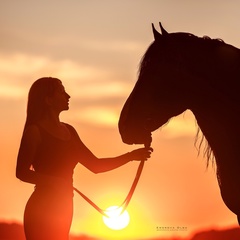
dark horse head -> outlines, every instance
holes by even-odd
[[[239,122],[240,116],[240,93],[240,50],[226,43],[219,39],[211,39],[207,37],[200,38],[190,33],[168,33],[160,23],[161,34],[153,27],[154,40],[147,50],[141,61],[138,79],[134,88],[126,102],[122,110],[119,122],[119,129],[123,142],[130,144],[142,144],[149,145],[151,142],[151,133],[165,124],[173,117],[178,115],[188,109],[192,111],[207,143],[208,148],[214,157],[217,167],[217,175],[222,197],[226,205],[236,214],[240,216],[240,176],[239,172],[240,168],[240,126]]]

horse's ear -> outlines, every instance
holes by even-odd
[[[161,23],[162,22],[159,22],[160,28],[163,36],[169,35],[168,34],[168,33],[163,27]]]
[[[153,23],[152,24],[152,28],[155,41],[161,39],[162,35],[156,30]]]

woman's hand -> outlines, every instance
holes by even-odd
[[[141,148],[134,150],[130,152],[129,151],[130,158],[131,160],[135,160],[139,161],[146,160],[149,158],[150,158],[151,154],[153,151],[154,150],[150,147],[148,148]]]

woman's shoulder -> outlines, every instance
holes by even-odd
[[[75,128],[71,125],[67,123],[62,122],[62,124],[63,124],[67,127],[71,134],[72,135],[76,138],[74,139],[78,139],[79,141],[80,138]]]
[[[67,123],[63,122],[60,122],[65,125],[70,132],[71,133],[75,135],[78,135],[76,129],[71,125]]]
[[[64,125],[68,128],[68,129],[76,131],[74,127],[71,125],[67,123],[63,122],[60,123]]]

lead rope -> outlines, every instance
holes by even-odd
[[[126,210],[127,206],[128,206],[131,199],[135,190],[139,180],[143,169],[145,160],[142,160],[139,165],[137,171],[136,175],[129,192],[122,204],[117,208],[121,208],[122,206],[121,214]],[[84,194],[77,189],[78,188],[73,187],[74,190],[82,197],[93,207],[101,214],[106,217],[109,217],[106,213],[107,210],[104,210],[99,207],[91,200]]]

